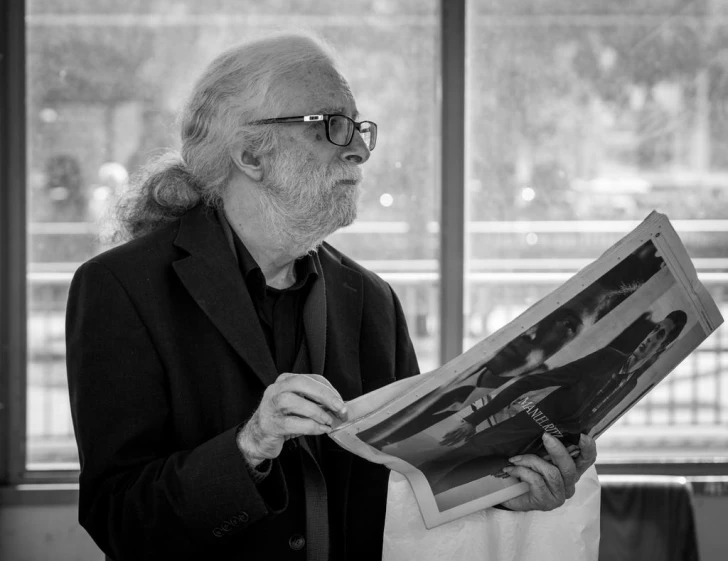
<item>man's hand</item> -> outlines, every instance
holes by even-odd
[[[444,435],[440,443],[443,446],[451,446],[469,440],[475,433],[475,426],[465,420],[461,420],[461,425],[457,428],[450,431]]]
[[[581,435],[579,443],[580,453],[573,459],[564,445],[555,438],[545,432],[543,441],[552,463],[535,455],[517,456],[509,460],[515,466],[502,469],[507,473],[527,483],[530,488],[527,493],[504,502],[502,506],[515,511],[544,510],[552,510],[559,507],[575,494],[575,485],[586,470],[595,462],[597,454],[594,440],[585,434]]]
[[[256,466],[266,460],[275,458],[280,454],[284,441],[302,435],[316,435],[331,432],[334,420],[332,415],[346,420],[346,410],[342,398],[332,385],[322,376],[284,373],[280,375],[272,385],[266,388],[259,406],[252,416],[239,433],[237,439],[238,447],[251,465]]]

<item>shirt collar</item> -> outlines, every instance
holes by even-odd
[[[250,290],[255,290],[260,296],[264,295],[266,288],[265,278],[260,267],[236,232],[230,226],[234,249],[241,271]],[[318,276],[313,257],[310,253],[296,260],[294,265],[296,274],[296,281],[289,289],[297,289],[305,285],[310,281],[315,281]],[[226,220],[223,213],[219,212],[220,220]]]

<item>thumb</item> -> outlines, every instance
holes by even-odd
[[[342,401],[344,401],[340,394],[336,389],[330,382],[330,381],[323,376],[318,374],[304,374],[304,375],[318,383],[322,384],[328,388]]]

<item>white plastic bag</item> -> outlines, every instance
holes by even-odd
[[[560,508],[547,512],[512,512],[489,508],[431,529],[426,529],[409,483],[403,476],[394,471],[390,475],[383,548],[383,561],[433,561],[437,560],[524,561],[597,561],[599,548],[600,502],[600,487],[595,468],[591,467],[581,478],[576,487],[575,495]]]

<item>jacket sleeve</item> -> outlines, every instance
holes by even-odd
[[[126,290],[112,272],[99,263],[89,262],[78,270],[71,284],[66,317],[67,366],[72,415],[81,463],[79,520],[101,548],[116,561],[127,559],[185,558],[196,551],[210,552],[227,546],[246,532],[255,532],[256,523],[281,511],[286,506],[287,494],[280,467],[275,461],[273,471],[258,487],[251,478],[235,442],[236,426],[192,449],[175,450],[170,433],[167,374],[146,328]]]

